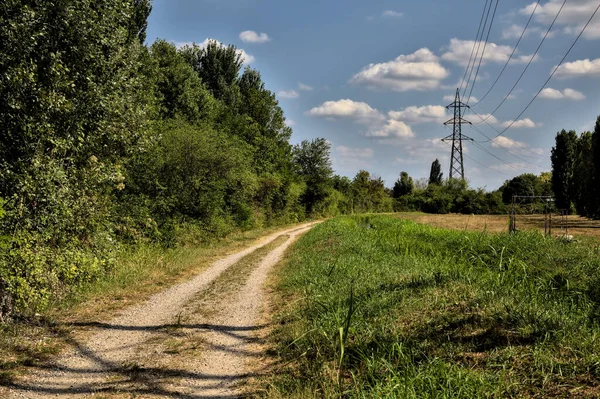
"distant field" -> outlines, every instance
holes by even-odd
[[[583,242],[568,242],[529,232],[514,234],[485,234],[436,228],[391,216],[368,215],[336,218],[325,222],[306,234],[291,250],[279,274],[277,285],[277,313],[272,341],[277,368],[264,386],[270,398],[600,398],[600,260],[594,247]],[[468,217],[449,216],[429,219],[437,223],[452,223],[461,230]],[[468,225],[482,224],[486,218],[473,217]],[[488,218],[488,227],[496,217]]]
[[[454,214],[440,215],[428,214],[417,212],[408,212],[406,213],[397,213],[393,216],[403,219],[407,219],[437,227],[447,228],[457,230],[481,231],[496,232],[508,232],[509,220],[508,215],[470,215]],[[563,221],[559,215],[552,215],[552,236],[561,236],[566,234],[573,235],[576,239],[578,236],[595,237],[600,238],[600,221],[596,220],[592,220],[577,216],[569,216]],[[544,232],[544,215],[517,215],[517,230],[536,230]]]

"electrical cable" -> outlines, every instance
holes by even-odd
[[[482,53],[481,54],[475,75],[475,76],[472,82],[471,87],[468,98],[466,102],[466,104],[470,104],[469,103],[476,81],[482,62],[488,42],[489,42],[489,38],[495,17],[497,10],[499,2],[499,0],[496,0],[496,4],[492,16],[488,30]]]
[[[541,1],[542,0],[538,0],[518,40],[513,49],[513,50],[505,64],[494,82],[488,90],[472,107],[476,106],[483,101],[495,86],[509,64],[517,49],[524,36]]]
[[[480,33],[481,28],[485,14],[486,8],[487,10],[488,1],[492,1],[490,0],[486,0],[480,21],[476,36],[476,40],[474,41],[470,57],[463,77],[461,83],[459,87],[459,91],[462,90],[462,86],[465,82],[466,77],[469,69],[475,48],[476,45],[479,39]]]
[[[549,34],[557,19],[561,13],[564,7],[568,0],[564,0],[561,6],[549,27],[542,39],[540,43],[522,72],[517,80],[510,90],[500,103],[485,119],[486,120],[497,112],[500,107],[502,106],[512,93],[518,84],[521,80],[538,53],[545,40]]]
[[[497,137],[503,135],[507,130],[511,128],[514,123],[522,116],[535,100],[546,86],[552,78],[556,72],[563,63],[577,42],[583,34],[597,13],[600,8],[600,2],[597,7],[574,41],[571,45],[566,53],[562,58],[558,65],[554,69],[546,81],[527,105],[516,118],[514,118],[506,128],[500,132],[494,137],[487,141],[490,141]]]
[[[487,14],[484,22],[482,31],[481,32],[481,36],[480,38],[476,38],[477,49],[475,53],[475,57],[471,66],[471,69],[468,76],[465,87],[463,88],[463,92],[461,97],[464,97],[467,89],[471,80],[471,77],[474,69],[475,61],[478,58],[479,50],[481,46],[481,42],[483,38],[483,35],[485,31],[487,26],[487,22],[492,8],[493,0],[490,0],[489,7],[487,11]]]

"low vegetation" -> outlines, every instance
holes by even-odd
[[[597,248],[584,242],[571,242],[545,237],[535,231],[506,234],[445,230],[387,216],[338,217],[314,228],[296,244],[282,270],[278,284],[281,297],[273,343],[280,361],[278,370],[267,384],[269,397],[395,397],[399,398],[506,397],[598,397],[600,393],[600,355],[597,350],[600,333],[600,261]]]

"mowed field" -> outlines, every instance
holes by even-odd
[[[456,230],[483,231],[498,233],[503,233],[508,232],[509,224],[509,215],[474,215],[452,214],[443,215],[429,214],[418,212],[394,213],[397,218],[412,220],[419,223],[427,224],[432,226]],[[600,221],[571,215],[563,220],[560,215],[551,215],[551,235],[557,237],[567,235],[571,235],[576,238],[581,237],[592,237],[600,239]],[[544,215],[517,215],[517,229],[523,231],[539,231],[543,233],[545,226]]]
[[[331,219],[312,229],[290,250],[275,283],[275,330],[270,338],[276,368],[263,386],[269,398],[600,398],[600,258],[596,247],[585,240],[571,242],[529,231],[512,234],[495,234],[467,231],[456,220],[455,227],[462,230],[442,229],[399,218],[395,215],[366,215]]]

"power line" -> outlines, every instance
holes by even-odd
[[[530,162],[511,151],[510,150],[510,149],[497,142],[494,143],[500,148],[516,158],[522,161],[539,169],[541,169],[541,167],[537,165]],[[488,139],[490,139],[490,137],[488,136],[480,130],[475,126],[471,125],[472,128],[482,135]],[[519,146],[519,143],[513,140],[511,140],[515,145]]]
[[[517,141],[513,141],[518,147],[527,152],[533,155],[529,155],[529,157],[533,158],[542,159],[542,157],[538,154],[523,146],[519,143]],[[501,135],[500,131],[494,126],[488,122],[476,111],[471,108],[469,109],[476,114],[482,121],[483,122],[490,127],[500,135]],[[489,139],[483,143],[493,140],[493,139],[487,136],[487,135],[483,135]],[[477,123],[476,123],[472,125],[474,128]]]
[[[502,175],[507,177],[511,177],[510,176],[491,167],[471,157],[467,154],[465,152],[464,156],[474,162],[484,167]],[[448,145],[451,145],[449,142]],[[443,141],[446,143],[448,142]]]
[[[592,20],[595,16],[600,8],[600,3],[597,7],[576,38],[569,48],[565,55],[562,58],[558,65],[554,69],[548,78],[541,87],[535,95],[527,105],[516,118],[514,118],[508,126],[494,137],[487,141],[489,141],[504,134],[507,130],[511,128],[514,123],[522,116],[535,100],[546,86],[552,78],[556,72],[563,63],[575,45],[587,28]]]
[[[474,68],[475,64],[475,60],[477,60],[482,39],[483,39],[483,35],[485,31],[491,10],[492,8],[493,0],[490,0],[489,7],[487,11],[487,14],[484,22],[482,31],[481,32],[481,36],[480,38],[476,38],[476,41],[477,49],[475,53],[475,57],[471,66],[471,71],[470,69],[469,75],[467,79],[466,84],[463,90],[462,97],[464,97],[467,89],[471,80],[471,78]]]
[[[483,101],[495,86],[509,64],[526,32],[539,5],[541,0],[537,0],[537,2],[518,40],[514,47],[512,52],[499,74],[494,82],[488,90],[473,106],[477,106],[481,102]]]
[[[561,6],[541,41],[534,53],[525,67],[517,80],[510,90],[500,103],[485,119],[486,120],[494,114],[502,106],[512,93],[522,78],[535,58],[540,49],[562,11],[567,1],[568,0],[564,0]]]
[[[488,42],[491,31],[497,10],[499,2],[499,0],[496,0],[496,4],[494,8],[494,11],[492,15],[492,19],[491,19],[483,49],[475,75],[475,76],[472,83],[470,92],[466,103],[468,104],[470,100],[476,81],[482,62]]]
[[[490,0],[486,0],[482,14],[477,32],[475,41],[474,41],[471,53],[464,75],[460,84],[459,88],[462,89],[462,86],[465,82],[466,77],[469,69],[475,48],[476,45],[479,39],[480,33],[481,28],[487,7],[489,1],[492,1]]]

